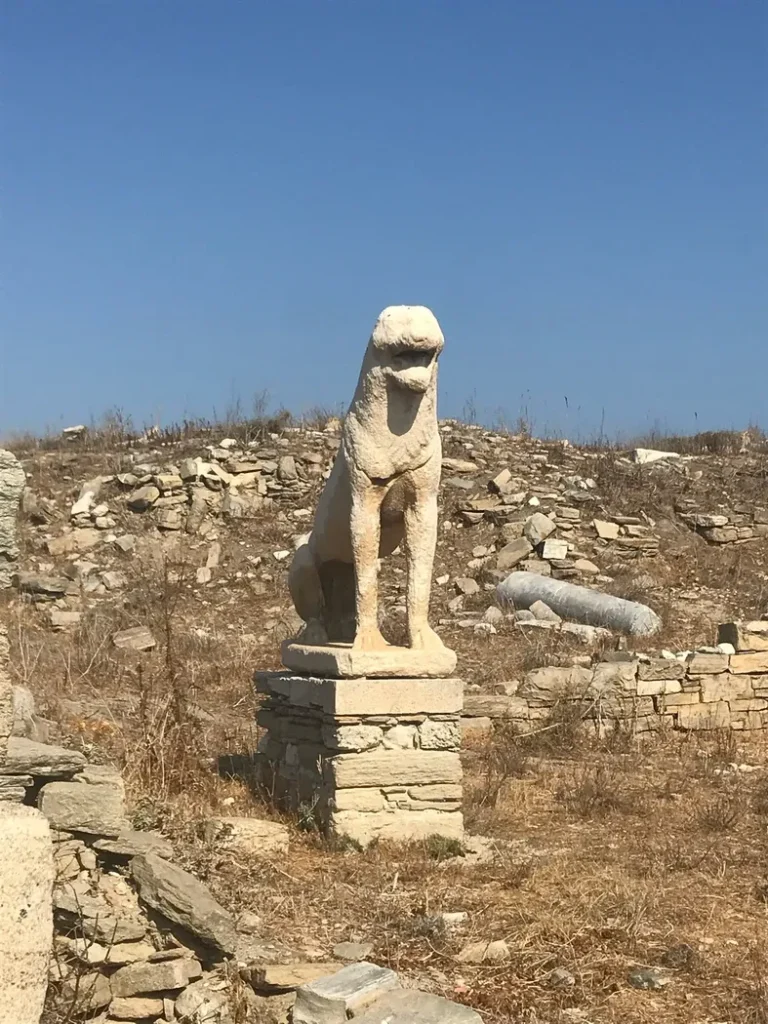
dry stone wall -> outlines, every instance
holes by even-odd
[[[507,685],[508,693],[493,695],[474,694],[466,695],[462,723],[465,732],[489,727],[494,720],[507,720],[526,732],[542,726],[560,707],[578,704],[581,715],[599,729],[622,724],[638,733],[652,732],[665,727],[689,731],[722,729],[757,730],[768,728],[768,621],[723,624],[719,629],[719,646],[698,651],[661,656],[618,654],[619,660],[602,662],[590,667],[542,667],[529,672],[520,684]]]

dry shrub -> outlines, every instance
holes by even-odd
[[[638,810],[640,806],[639,801],[631,799],[626,789],[624,780],[613,768],[604,765],[575,768],[565,779],[556,793],[556,799],[570,811],[584,818],[602,817],[615,812],[629,813]]]

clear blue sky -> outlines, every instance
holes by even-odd
[[[441,413],[458,414],[470,397],[485,420],[503,410],[511,421],[526,406],[536,429],[586,436],[604,420],[607,432],[631,433],[658,421],[676,431],[768,423],[768,4],[763,0],[5,0],[0,16],[1,80],[0,431],[78,423],[118,405],[141,420],[209,413],[262,390],[296,410],[348,402],[373,319],[389,303],[424,303],[434,308],[448,339],[441,369]]]

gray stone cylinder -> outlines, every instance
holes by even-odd
[[[645,605],[612,596],[564,581],[556,580],[533,573],[520,571],[513,573],[496,588],[497,599],[501,605],[511,605],[516,609],[528,609],[534,602],[541,600],[563,619],[595,626],[605,627],[633,635],[650,635],[658,631],[661,625],[661,620],[658,615]]]
[[[0,802],[0,974],[0,1024],[39,1024],[45,1001],[53,939],[52,898],[54,871],[51,834],[48,822],[39,811],[25,806]]]

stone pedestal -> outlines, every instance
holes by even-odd
[[[312,816],[323,830],[346,836],[364,846],[376,838],[404,841],[435,835],[461,840],[463,831],[459,720],[463,702],[463,682],[457,679],[393,678],[320,678],[290,673],[257,672],[255,677],[256,689],[263,698],[257,721],[267,732],[258,746],[264,781],[278,804],[303,816]]]
[[[2,854],[0,865],[0,1024],[38,1024],[42,1013],[48,982],[48,972],[53,940],[52,895],[54,872],[51,835],[48,823],[41,813],[29,807],[0,802],[0,847]]]

